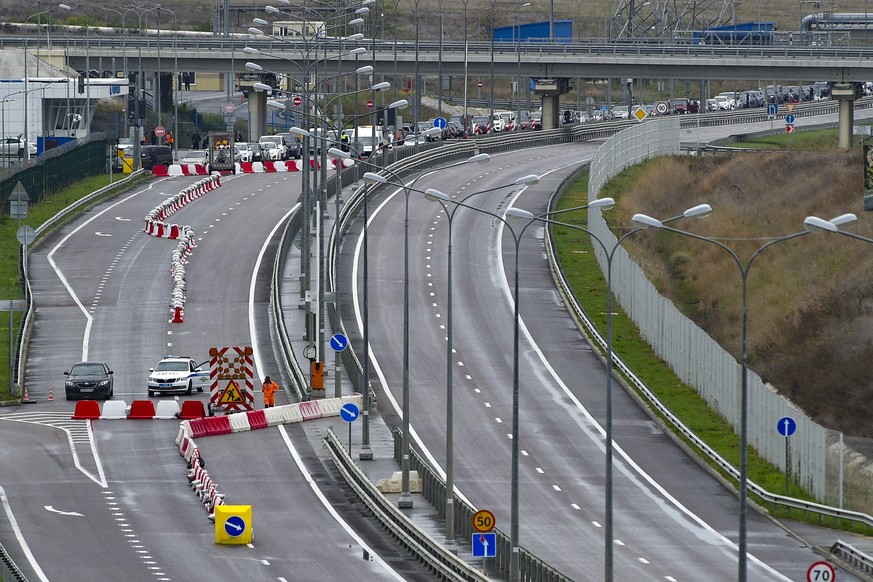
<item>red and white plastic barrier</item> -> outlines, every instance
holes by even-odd
[[[211,175],[187,187],[175,195],[165,200],[146,215],[144,230],[147,234],[160,238],[167,238],[180,241],[173,253],[170,273],[174,283],[171,295],[171,323],[182,323],[184,316],[185,295],[186,291],[185,270],[185,265],[196,246],[195,237],[192,227],[186,225],[168,224],[164,222],[168,217],[188,204],[221,185],[219,175]]]
[[[207,472],[198,447],[195,442],[195,438],[212,435],[243,432],[289,422],[295,422],[327,416],[338,416],[343,405],[350,402],[356,404],[359,408],[363,406],[363,395],[356,393],[345,397],[305,402],[230,414],[225,416],[216,416],[181,420],[174,443],[179,447],[179,453],[187,464],[187,477],[189,484],[206,510],[210,519],[214,520],[215,507],[225,503],[225,495],[219,492],[218,486]]]
[[[252,173],[293,172],[298,172],[303,170],[303,160],[289,160],[287,161],[242,162],[237,164],[237,169],[238,173],[248,174]],[[352,166],[355,162],[353,159],[330,159],[329,163],[331,167],[336,167],[337,163],[341,162],[344,168]],[[321,164],[316,160],[310,159],[310,167],[313,169],[321,169]]]

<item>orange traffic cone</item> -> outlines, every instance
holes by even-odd
[[[27,386],[25,385],[24,387],[23,396],[21,400],[22,403],[28,403],[35,402],[30,400]]]
[[[47,400],[49,401],[53,401],[54,399],[53,394],[53,390],[50,386]]]

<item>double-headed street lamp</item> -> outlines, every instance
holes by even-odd
[[[606,369],[605,452],[606,463],[605,472],[604,562],[604,581],[609,582],[613,581],[613,431],[612,386],[613,353],[612,332],[612,282],[613,260],[622,242],[630,236],[645,229],[641,227],[629,230],[616,240],[611,247],[587,228],[554,220],[551,216],[572,211],[597,208],[602,209],[613,207],[614,202],[610,197],[592,201],[588,205],[536,215],[522,209],[511,207],[506,210],[507,216],[528,220],[526,227],[537,221],[578,230],[587,233],[597,242],[604,254],[607,266],[607,335],[606,339],[607,353]],[[712,211],[708,204],[699,204],[678,215],[659,222],[663,224],[682,218],[706,216]],[[515,521],[513,525],[517,531],[517,508],[513,515]]]
[[[23,58],[24,80],[24,129],[23,133],[24,145],[24,158],[27,162],[31,158],[29,149],[30,141],[29,114],[28,116],[29,104],[28,106],[29,95],[28,45],[29,35],[27,29],[28,22],[33,18],[51,13],[54,9],[50,9],[32,14],[25,19],[24,24],[24,53]],[[58,4],[57,8],[62,10],[69,11],[73,8],[66,4]]]
[[[855,221],[855,214],[845,214],[828,221],[814,217],[808,217],[804,222],[805,230],[771,239],[752,253],[745,263],[735,251],[717,239],[708,237],[667,226],[663,222],[644,214],[635,214],[631,220],[643,226],[656,228],[672,232],[715,245],[728,253],[738,267],[741,278],[741,389],[740,464],[739,497],[740,508],[738,543],[738,582],[747,582],[747,508],[748,462],[748,365],[747,342],[747,291],[749,271],[755,260],[763,251],[777,244],[806,235],[815,230],[822,230],[841,233],[854,238],[864,238],[838,230],[837,226]]]
[[[446,514],[445,518],[446,530],[446,545],[452,547],[455,543],[454,492],[454,453],[453,430],[453,367],[452,363],[453,345],[453,273],[452,250],[453,223],[455,214],[460,207],[465,207],[491,216],[500,217],[469,205],[467,201],[474,196],[502,189],[507,187],[532,184],[539,180],[539,176],[535,174],[521,177],[510,184],[503,185],[472,193],[459,200],[454,200],[448,195],[436,189],[425,190],[425,197],[440,204],[446,213],[448,227],[447,238],[447,269],[446,368],[446,423]],[[484,157],[482,161],[490,159],[489,154],[477,154]],[[449,204],[455,205],[450,209]]]

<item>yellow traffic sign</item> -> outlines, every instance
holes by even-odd
[[[637,120],[641,122],[647,118],[648,114],[643,107],[637,106],[639,107],[635,108],[632,114]]]
[[[232,379],[228,384],[224,391],[223,391],[219,401],[222,404],[230,404],[241,403],[243,402],[243,398],[239,388],[235,382]]]
[[[485,510],[479,510],[474,515],[472,521],[473,528],[478,532],[483,533],[487,533],[492,531],[496,524],[495,516],[491,511]]]
[[[793,112],[796,105],[796,103],[794,102],[789,102],[785,104],[787,112],[789,113]]]

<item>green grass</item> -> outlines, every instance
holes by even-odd
[[[0,299],[9,300],[23,299],[23,295],[19,284],[18,261],[19,245],[16,234],[19,228],[19,220],[5,215],[0,221]],[[21,220],[20,224],[30,226],[35,229],[69,205],[109,183],[109,175],[100,175],[81,181],[38,204],[28,207],[28,217]],[[9,312],[0,312],[0,402],[13,399],[9,369]],[[23,313],[15,312],[13,326],[13,342],[15,342]],[[116,174],[113,179],[116,183],[119,179]],[[39,244],[41,240],[36,240],[34,246]]]
[[[837,129],[824,129],[791,133],[784,133],[776,135],[764,136],[747,141],[736,142],[730,145],[737,147],[748,149],[789,150],[820,151],[835,151],[838,147],[838,134]],[[856,136],[853,140],[853,148],[860,148],[861,139]],[[782,122],[777,120],[777,124]]]
[[[613,352],[624,361],[645,384],[681,421],[735,467],[739,466],[740,440],[726,420],[711,409],[693,388],[683,383],[655,353],[617,303],[613,300]],[[598,244],[582,231],[556,226],[554,232],[558,257],[566,278],[577,301],[602,335],[606,336],[606,282],[594,255],[594,245]],[[773,493],[785,494],[785,477],[781,470],[763,459],[750,449],[748,457],[748,478]],[[807,521],[838,528],[841,524],[833,520],[768,504],[762,504],[776,517]],[[584,205],[587,200],[588,180],[587,176],[567,190],[557,205],[556,210]],[[632,184],[643,169],[633,166],[609,182],[601,193],[603,197],[618,197],[625,186]],[[562,222],[582,226],[587,225],[587,211],[561,214]],[[796,483],[790,481],[788,495],[801,499],[814,500],[812,496]],[[868,535],[873,534],[873,529],[841,522],[843,526]],[[709,460],[704,461],[726,478],[733,480]],[[694,445],[675,430],[675,435],[694,449]]]

